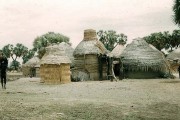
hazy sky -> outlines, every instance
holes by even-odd
[[[97,31],[101,29],[106,30],[114,30],[118,33],[123,33],[127,35],[129,42],[133,39],[137,37],[143,37],[150,34],[150,33],[162,31],[171,31],[179,28],[173,23],[172,18],[173,13],[172,10],[173,0],[0,0],[0,50],[4,45],[11,44],[21,43],[30,48],[32,48],[32,44],[35,38],[50,31],[58,32],[70,37],[70,41],[74,48],[83,38],[83,33],[85,29],[89,29],[91,28]]]

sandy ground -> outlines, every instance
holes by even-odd
[[[41,83],[39,78],[22,78],[17,80],[8,82],[6,90],[0,88],[0,120],[180,120],[180,79],[165,79],[135,80],[124,80],[116,82],[104,81],[80,82],[74,82],[66,84],[58,85],[49,85]]]

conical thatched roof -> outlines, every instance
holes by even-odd
[[[84,39],[79,43],[75,49],[73,54],[74,56],[78,55],[91,54],[105,54],[107,53],[107,49],[104,47],[103,43],[98,40],[96,35],[96,31],[92,29],[88,29],[84,31]]]
[[[70,45],[64,42],[60,43],[59,46],[63,48],[65,51],[66,56],[68,56],[73,64],[74,61],[74,57],[73,54],[74,50]]]
[[[178,48],[172,52],[169,54],[168,54],[166,58],[169,60],[173,60],[171,61],[176,60],[180,60],[180,48]]]
[[[46,47],[46,52],[44,56],[42,58],[40,62],[40,64],[56,64],[60,65],[62,63],[71,63],[70,59],[65,54],[65,49],[64,51],[63,47],[61,47],[58,45],[53,45]]]
[[[28,67],[39,67],[40,63],[40,59],[36,56],[35,56],[32,58],[24,64],[23,65],[23,66]]]
[[[112,51],[109,55],[116,58],[120,58],[120,56],[125,48],[123,45],[119,44],[112,50]]]
[[[148,70],[154,71],[158,71],[169,72],[170,69],[169,66],[162,53],[156,49],[155,49],[149,45],[146,41],[140,38],[136,38],[138,39],[133,40],[131,44],[128,44],[124,50],[121,55],[122,58],[123,56],[123,60],[122,60],[125,67],[127,67],[128,70],[135,71],[150,71]]]

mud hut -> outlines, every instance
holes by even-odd
[[[172,71],[175,72],[179,72],[177,70],[180,64],[180,48],[175,49],[174,51],[167,55],[166,59],[167,59],[170,64],[171,68]]]
[[[59,47],[58,45],[51,45],[46,48],[46,52],[44,56],[42,58],[40,62],[40,70],[41,82],[43,82],[49,84],[56,84],[69,83],[71,81],[70,78],[70,64],[71,62],[69,58],[65,55],[65,51],[64,51],[63,47]]]
[[[40,62],[40,59],[36,56],[35,56],[32,58],[24,64],[22,66],[22,71],[24,76],[29,77],[39,77]]]
[[[58,45],[63,48],[65,51],[66,57],[67,55],[70,59],[71,61],[71,67],[74,67],[74,55],[73,57],[74,48],[73,48],[67,43],[63,42]]]
[[[140,38],[136,38],[138,39],[134,39],[131,44],[127,45],[123,52],[122,51],[121,57],[123,57],[122,62],[123,62],[124,70],[124,74],[126,78],[144,79],[153,78],[158,78],[167,77],[171,76],[170,66],[166,60],[164,56],[161,52],[156,49],[156,50],[149,45],[146,41]]]
[[[84,31],[84,39],[79,43],[75,49],[73,54],[74,56],[74,68],[72,71],[72,76],[73,80],[99,80],[100,74],[99,70],[102,70],[103,71],[101,71],[103,75],[102,76],[103,79],[106,79],[107,74],[106,67],[106,63],[105,61],[99,61],[98,58],[100,55],[104,55],[108,52],[107,51],[103,44],[97,38],[96,31],[92,29],[88,29]],[[101,63],[102,67],[101,69],[99,69],[99,66]],[[98,62],[102,62],[100,63]]]

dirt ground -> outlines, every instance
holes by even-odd
[[[116,82],[104,81],[80,82],[74,82],[66,84],[58,85],[49,85],[41,83],[39,78],[22,78],[12,81],[8,81],[6,90],[0,88],[0,120],[180,120],[180,79],[160,79],[138,80],[133,79],[129,80],[124,80]]]

